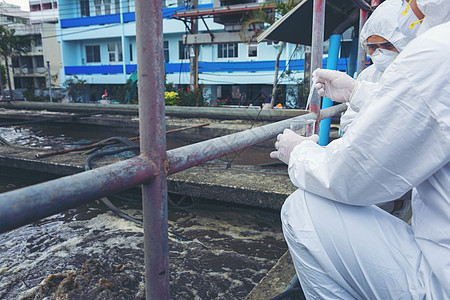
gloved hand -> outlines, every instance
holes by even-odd
[[[344,73],[339,71],[321,69],[317,69],[312,73],[313,78],[313,82],[316,82],[315,86],[320,96],[329,98],[333,101],[338,102],[349,102],[351,94],[356,86],[356,80]]]
[[[270,153],[270,158],[276,158],[280,160],[288,165],[291,152],[293,151],[294,147],[306,140],[313,140],[316,144],[319,140],[319,135],[313,135],[309,137],[304,137],[297,134],[293,131],[289,129],[285,129],[282,134],[277,135],[277,141],[275,144],[275,148],[279,151],[274,151]]]

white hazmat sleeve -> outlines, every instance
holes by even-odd
[[[370,91],[366,94],[374,99],[366,99],[367,107],[342,138],[331,142],[328,146],[323,148],[313,143],[303,143],[296,147],[291,155],[289,170],[292,182],[298,187],[336,201],[358,205],[376,204],[396,199],[427,178],[446,164],[450,158],[449,135],[450,112],[449,108],[450,90],[450,67],[447,50],[449,42],[432,41],[421,42],[416,39],[414,45],[405,49],[384,73],[375,92]],[[361,86],[357,93],[363,93]]]

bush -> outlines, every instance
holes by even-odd
[[[178,105],[183,106],[205,106],[206,104],[203,94],[203,86],[198,86],[200,87],[196,87],[193,91],[188,88],[186,90],[182,88],[178,89],[178,94],[180,99]]]
[[[35,92],[35,88],[34,87],[30,85],[31,86],[27,86],[25,91],[23,92],[23,96],[25,97],[27,101],[38,102],[42,102],[46,100],[45,98],[41,96],[37,96]]]
[[[178,93],[171,91],[166,91],[165,94],[165,105],[167,106],[171,106],[178,105],[178,104],[180,100]]]
[[[210,101],[209,105],[214,107],[221,106],[229,105],[228,99],[217,99],[215,100],[211,100],[211,103]]]
[[[69,97],[72,101],[78,102],[83,100],[83,96],[85,95],[88,88],[87,80],[83,80],[79,79],[76,75],[72,77],[74,78],[70,78],[65,81],[63,85],[63,90],[68,93]]]

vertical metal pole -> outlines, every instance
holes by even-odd
[[[358,75],[365,69],[366,55],[365,51],[361,45],[362,42],[359,38],[360,42],[358,45],[358,50],[357,69],[357,75]],[[360,10],[359,30],[360,33],[362,29],[368,17],[368,11]]]
[[[356,70],[358,46],[359,42],[359,37],[353,37],[352,42],[351,49],[348,61],[347,68],[347,74],[352,77],[354,77],[354,74]]]
[[[365,69],[366,55],[365,51],[364,50],[361,45],[362,41],[360,39],[360,42],[358,46],[358,52],[357,71],[357,75],[358,75]],[[362,29],[369,16],[369,11],[361,10],[360,11],[359,31],[360,33]],[[380,0],[371,0],[371,4],[372,10],[376,8],[376,7],[380,5]]]
[[[190,52],[189,50],[190,60],[190,88],[192,92],[197,86],[198,78],[197,69],[198,71],[198,45],[195,44],[190,46]],[[196,35],[194,34],[198,34],[198,21],[197,17],[191,17],[191,34]],[[198,7],[198,0],[191,0],[191,9],[197,9]]]
[[[146,299],[169,299],[169,272],[168,249],[168,223],[167,200],[167,185],[164,164],[166,157],[165,117],[164,96],[163,36],[162,19],[163,0],[136,0],[136,31],[139,91],[140,144],[141,154],[154,163],[157,174],[156,179],[142,185],[144,224],[144,232]]]
[[[339,55],[341,36],[341,34],[334,34],[330,37],[329,42],[330,44],[328,53],[327,64],[326,68],[330,70],[338,70]],[[325,146],[328,144],[329,140],[331,122],[331,118],[326,118],[328,119],[324,119],[320,122],[319,141],[319,146]],[[333,106],[333,100],[324,97],[322,101],[322,109],[327,108]]]
[[[47,61],[48,76],[48,80],[49,90],[50,103],[52,103],[52,93],[51,80],[50,63],[51,62]]]
[[[312,33],[311,66],[311,76],[313,71],[317,69],[322,67],[323,55],[324,30],[325,16],[325,0],[314,0],[313,7],[313,16]],[[320,114],[320,98],[317,94],[317,97],[313,97],[310,105],[311,111],[317,113],[318,117]],[[319,132],[320,122],[316,122],[315,131],[317,133]],[[311,77],[311,84],[312,82],[312,75]]]

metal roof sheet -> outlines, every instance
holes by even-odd
[[[271,41],[281,41],[305,45],[311,45],[312,35],[313,1],[314,0],[303,0],[293,9],[273,24],[257,38],[258,42],[270,40]],[[354,10],[358,9],[352,1],[348,0],[330,0],[326,1],[325,16],[325,26],[324,39],[327,40],[333,32],[336,27],[347,19]],[[357,25],[356,23],[352,25]]]

